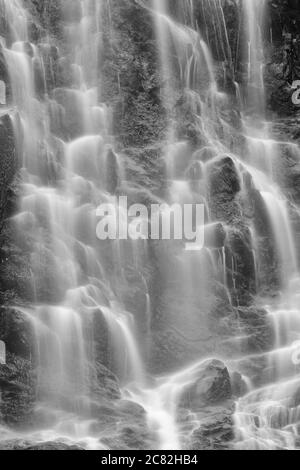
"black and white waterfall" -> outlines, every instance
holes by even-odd
[[[295,0],[0,0],[0,450],[296,450],[300,448],[300,28],[300,4]]]

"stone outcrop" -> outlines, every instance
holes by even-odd
[[[0,365],[0,390],[1,394],[0,413],[0,423],[12,426],[23,426],[26,422],[28,425],[31,421],[36,396],[35,395],[35,379],[31,363],[29,359],[24,359],[14,354],[7,354],[7,365]]]
[[[199,428],[193,431],[191,436],[186,443],[186,448],[196,450],[225,450],[230,448],[230,443],[234,437],[233,426],[233,413],[235,408],[233,398],[233,385],[229,372],[224,363],[218,360],[211,360],[203,363],[199,368],[195,382],[184,390],[183,394],[180,401],[180,406],[187,409],[196,414],[199,424]]]
[[[232,392],[229,372],[225,365],[221,361],[213,360],[203,364],[199,369],[196,382],[186,388],[181,399],[181,406],[188,408],[194,411],[207,405],[215,405],[223,402],[232,397]]]

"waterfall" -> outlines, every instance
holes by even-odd
[[[300,151],[295,144],[277,140],[267,113],[265,82],[265,26],[268,9],[266,0],[241,0],[235,3],[218,0],[146,0],[123,6],[102,0],[59,1],[59,40],[44,31],[36,42],[31,33],[32,12],[22,0],[0,0],[5,28],[0,47],[8,74],[8,100],[1,99],[1,113],[10,116],[19,163],[20,193],[17,210],[9,218],[17,240],[27,256],[31,282],[23,299],[10,303],[9,310],[25,318],[33,332],[29,359],[35,372],[33,422],[23,431],[13,427],[4,431],[37,442],[66,442],[88,449],[106,449],[120,444],[123,431],[135,436],[126,448],[146,446],[164,451],[198,448],[293,449],[299,445],[299,355],[300,325],[299,314],[300,278],[295,218],[300,212],[282,184],[281,158],[284,151],[299,164]],[[143,203],[146,208],[159,203],[159,218],[166,226],[174,217],[174,233],[183,229],[173,210],[201,204],[205,218],[190,225],[204,234],[204,247],[190,251],[184,239],[97,239],[98,204],[110,205],[117,218],[114,224],[125,233],[128,227],[127,210],[117,202],[123,195],[133,204]],[[151,54],[146,48],[136,57],[142,42],[142,31],[121,30],[133,11],[140,14],[133,26],[139,29],[141,18],[149,19]],[[235,8],[240,37],[234,43],[225,8]],[[128,121],[136,119],[130,106],[138,94],[141,99],[135,112],[140,114],[141,126],[132,130]],[[0,363],[6,362],[6,345],[0,340]],[[148,120],[147,111],[156,112],[159,107],[161,114]],[[137,148],[136,133],[143,142],[142,153]],[[152,135],[145,144],[142,134],[145,130]],[[131,80],[138,84],[131,97]],[[131,72],[128,76],[124,71],[130,62]],[[124,9],[132,9],[124,21]],[[153,220],[142,217],[147,227]],[[122,42],[125,51],[117,51]]]

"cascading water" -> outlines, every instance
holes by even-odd
[[[20,211],[13,219],[19,233],[26,231],[35,250],[30,259],[33,282],[32,289],[36,297],[34,305],[20,309],[28,317],[34,328],[38,365],[38,411],[41,421],[45,421],[45,429],[37,431],[36,438],[43,440],[53,437],[62,436],[71,440],[81,440],[88,446],[102,448],[101,443],[89,433],[89,423],[93,421],[90,411],[91,402],[89,377],[93,374],[93,353],[86,323],[93,316],[103,317],[111,337],[116,369],[122,382],[142,380],[143,368],[134,336],[134,325],[130,314],[118,304],[105,272],[105,267],[96,243],[96,206],[100,201],[107,202],[115,198],[108,193],[106,173],[111,165],[115,165],[115,171],[121,175],[118,158],[111,150],[112,140],[109,127],[109,113],[105,105],[99,104],[99,60],[101,52],[101,1],[94,2],[87,0],[81,2],[79,21],[74,21],[69,10],[65,9],[65,34],[68,51],[73,61],[70,67],[71,87],[55,88],[51,100],[46,93],[47,84],[43,82],[44,98],[39,100],[35,84],[35,64],[43,65],[42,50],[47,48],[47,44],[41,44],[39,48],[29,43],[27,33],[27,14],[20,1],[4,2],[7,19],[12,31],[11,43],[3,49],[12,85],[12,100],[20,116],[22,133],[16,128],[16,139],[25,139],[19,145],[23,150],[20,156],[23,176],[23,193],[20,204]],[[74,112],[76,137],[66,141],[54,137],[51,133],[52,125],[64,127],[64,119],[71,119]],[[41,270],[50,266],[53,271],[48,287],[39,285]],[[52,157],[58,150],[62,155],[59,163]],[[62,102],[66,107],[62,117]],[[51,429],[47,430],[47,423],[51,423]],[[49,177],[54,173],[53,182]]]
[[[110,368],[120,381],[121,395],[118,400],[136,403],[145,410],[148,430],[153,440],[150,446],[165,450],[191,448],[198,434],[203,441],[213,413],[225,415],[225,428],[229,426],[232,409],[231,379],[238,372],[245,389],[235,407],[235,439],[226,435],[236,449],[295,448],[299,432],[299,398],[300,378],[296,368],[300,331],[298,316],[299,273],[291,204],[280,187],[276,172],[282,146],[290,144],[273,139],[271,123],[265,122],[264,63],[264,23],[267,1],[243,0],[239,3],[244,30],[242,47],[245,65],[244,87],[237,85],[223,2],[216,0],[183,0],[171,6],[168,0],[144,1],[141,7],[151,15],[159,52],[160,98],[167,120],[163,150],[165,173],[164,196],[147,193],[149,200],[162,203],[161,218],[168,222],[172,205],[203,204],[205,216],[201,226],[205,234],[205,247],[199,251],[187,251],[183,243],[175,241],[118,240],[98,242],[96,208],[101,203],[111,204],[118,215],[119,224],[125,227],[127,214],[118,206],[117,195],[125,193],[134,198],[141,193],[130,181],[127,161],[117,154],[110,110],[102,95],[102,59],[105,54],[104,11],[111,6],[102,0],[82,0],[74,3],[62,1],[64,48],[60,50],[45,40],[37,45],[29,43],[29,14],[20,0],[2,0],[0,7],[4,11],[9,28],[2,48],[11,83],[11,107],[7,110],[12,120],[21,167],[22,191],[18,213],[10,220],[19,238],[21,233],[30,247],[31,300],[24,305],[10,307],[24,314],[33,328],[37,375],[35,424],[25,435],[36,441],[62,440],[93,449],[109,447],[94,415],[103,398],[93,392],[99,351],[95,346],[97,334],[108,342]],[[261,200],[278,268],[278,298],[256,299],[261,269],[259,256],[260,236],[254,223],[240,222],[240,207],[247,204],[249,187]],[[239,346],[249,339],[241,319],[244,307],[249,305],[249,298],[267,311],[267,320],[273,324],[275,348],[265,352],[242,355]],[[137,285],[136,277],[142,286],[144,311],[137,316],[126,309],[126,291]],[[222,375],[222,411],[205,403],[211,382],[219,384],[217,372]],[[253,270],[253,286],[240,279],[241,257],[238,251],[241,245],[248,248],[247,275]],[[148,280],[147,273],[153,252],[158,266],[160,290],[158,294]],[[166,341],[174,335],[175,361],[169,361],[167,348],[156,344],[159,332]],[[48,81],[56,75],[50,54],[56,54],[57,64],[66,80],[49,87]],[[183,133],[179,127],[178,102],[183,102],[190,125]],[[265,363],[266,375],[258,381],[248,364],[256,361]],[[229,311],[229,320],[214,316],[218,294],[222,300],[221,308]],[[218,214],[218,190],[227,191],[226,210]],[[226,172],[224,189],[218,187],[220,170]],[[239,122],[237,132],[227,118],[228,110],[232,111],[231,119]],[[229,82],[237,96],[232,97],[222,84]],[[184,350],[177,362],[177,345],[180,341]],[[227,336],[219,338],[218,326],[226,328]],[[243,141],[243,156],[234,139]],[[110,26],[110,42],[114,48],[114,32]],[[249,290],[246,302],[239,290]],[[212,396],[214,405],[219,404],[219,397]],[[234,196],[240,199],[238,209]]]

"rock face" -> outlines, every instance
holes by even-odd
[[[0,450],[26,451],[32,450],[43,451],[74,451],[85,450],[78,446],[64,443],[62,442],[54,442],[48,441],[50,442],[36,443],[32,442],[23,440],[8,440],[0,443]]]
[[[32,338],[26,321],[22,314],[6,308],[6,303],[17,297],[16,291],[22,291],[23,285],[27,290],[26,273],[23,277],[20,262],[23,257],[13,245],[5,219],[12,214],[15,204],[13,183],[18,169],[18,154],[15,142],[12,118],[17,121],[17,116],[12,113],[12,115],[5,114],[0,117],[0,249],[0,339],[5,342],[7,353],[7,365],[0,365],[0,391],[1,395],[0,410],[0,421],[12,425],[17,425],[27,420],[32,410],[34,399],[34,378],[30,358],[30,353]]]
[[[232,385],[230,374],[224,363],[218,360],[211,360],[202,364],[197,372],[197,378],[194,383],[186,388],[180,400],[180,406],[196,414],[199,425],[199,429],[193,431],[191,437],[187,441],[186,448],[196,450],[215,450],[228,449],[233,438],[233,415],[234,409],[233,394],[234,382]]]
[[[255,190],[250,175],[243,174],[231,154],[216,155],[215,149],[208,147],[190,104],[191,98],[177,83],[176,102],[173,112],[176,122],[174,132],[190,154],[197,157],[197,162],[185,170],[192,188],[204,175],[208,178],[207,192],[213,224],[206,228],[206,247],[212,250],[220,265],[220,253],[225,259],[223,286],[215,282],[213,294],[206,300],[208,306],[195,302],[191,309],[201,326],[208,319],[203,329],[188,337],[183,334],[183,328],[165,328],[168,316],[185,315],[189,298],[173,299],[171,287],[165,282],[167,269],[173,274],[178,253],[176,248],[162,257],[162,249],[150,243],[151,261],[141,273],[137,268],[124,272],[125,284],[117,288],[125,308],[134,315],[140,333],[150,332],[152,339],[149,369],[159,372],[176,367],[219,347],[219,340],[243,333],[246,339],[240,346],[244,354],[266,352],[274,342],[266,312],[252,305],[259,285],[259,294],[278,288],[278,260],[271,242],[271,228],[266,222],[266,210],[259,192]],[[136,183],[137,189],[131,192],[121,184],[117,156],[111,149],[107,150],[107,191],[112,194],[128,194],[133,201],[149,204],[157,198],[163,198],[169,189],[164,165],[161,159],[165,131],[168,127],[167,114],[160,92],[159,60],[152,17],[136,0],[110,0],[111,15],[105,19],[103,38],[104,50],[101,62],[103,77],[102,89],[103,99],[111,105],[114,136],[126,162],[126,177]],[[34,409],[36,377],[33,333],[26,316],[8,305],[25,305],[33,300],[52,304],[62,299],[64,278],[62,272],[61,291],[53,297],[54,271],[49,247],[36,247],[24,229],[21,240],[15,238],[13,227],[5,221],[13,214],[18,195],[13,184],[18,168],[18,149],[15,144],[12,117],[6,113],[0,116],[0,337],[7,345],[7,365],[0,365],[0,421],[11,426],[21,426],[35,420]],[[45,82],[38,63],[35,68],[35,81],[38,98],[43,98],[47,89],[55,107],[50,124],[54,136],[68,140],[80,136],[82,131],[70,58],[60,56],[59,47],[62,34],[62,20],[79,21],[81,6],[79,0],[53,1],[23,0],[30,12],[30,40],[40,48],[45,62]],[[100,309],[91,312],[85,332],[91,336],[95,363],[88,368],[94,414],[97,418],[96,430],[105,432],[104,443],[112,449],[141,449],[155,445],[155,438],[149,430],[144,409],[121,398],[120,385],[114,372],[114,359],[108,329]],[[195,383],[186,388],[180,402],[180,409],[197,413],[201,423],[186,447],[193,449],[227,449],[233,437],[233,399],[247,392],[241,373],[230,374],[225,364],[218,360],[211,360],[200,367]],[[237,104],[234,79],[224,63],[225,57],[215,41],[215,26],[206,14],[209,24],[204,24],[201,2],[197,3],[194,13],[201,29],[206,29],[207,38],[217,63],[217,78],[219,89],[228,93],[227,109],[220,109],[222,118],[232,129],[232,147],[236,146],[242,154],[246,147],[241,134],[241,119]],[[281,116],[291,115],[296,111],[291,101],[291,89],[282,77],[284,64],[281,31],[276,31],[276,43],[269,54],[273,64],[266,67],[266,88],[269,110]],[[300,201],[299,185],[300,181],[299,155],[292,155],[291,149],[283,149],[283,159],[288,169],[283,176],[287,188],[296,204]],[[234,0],[223,0],[223,4],[230,43],[236,49],[239,15]],[[57,442],[40,443],[12,441],[5,444],[9,448],[32,450],[81,450],[76,447]],[[293,30],[295,24],[287,18],[298,10],[298,5],[293,1],[279,3],[274,0],[272,4],[283,16],[285,25]],[[258,384],[265,364],[264,358],[254,366],[249,360],[240,366]],[[250,229],[252,223],[259,236],[260,272],[257,280]],[[0,46],[0,79],[6,83],[7,102],[11,99],[9,76]],[[278,122],[278,134],[283,135],[282,127],[296,141],[300,135],[293,117],[293,127],[288,121]],[[53,175],[45,175],[46,186],[59,175],[60,150],[56,151]],[[33,292],[30,263],[40,265],[35,285],[37,293]],[[170,12],[176,16],[181,0],[169,2]],[[55,38],[48,47],[39,43],[45,34]],[[1,30],[9,35],[5,19],[0,15]],[[181,161],[176,170],[181,177],[185,168]],[[49,157],[41,150],[40,166]],[[30,225],[32,221],[24,220],[24,227]],[[113,39],[108,29],[113,25]],[[28,43],[28,55],[33,53]]]
[[[0,411],[0,422],[12,426],[18,426],[30,422],[31,416],[36,398],[35,393],[34,375],[30,361],[21,358],[15,355],[9,354],[7,355],[7,365],[0,365],[0,390],[1,394]]]
[[[0,229],[2,229],[4,219],[7,214],[10,186],[12,183],[17,170],[18,161],[13,128],[12,118],[9,114],[5,114],[0,117],[0,172]]]
[[[202,419],[200,428],[193,432],[190,447],[191,450],[208,450],[212,451],[217,450],[226,450],[230,449],[230,444],[234,438],[232,413],[233,415],[234,405],[232,405],[231,409],[215,408]]]

